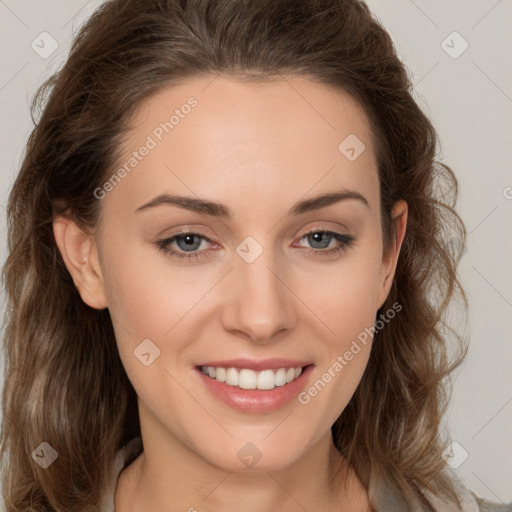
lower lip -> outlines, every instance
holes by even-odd
[[[277,386],[270,390],[260,390],[256,389],[246,390],[239,387],[231,386],[220,382],[202,373],[200,369],[196,369],[207,388],[212,394],[232,408],[243,412],[256,413],[263,413],[275,411],[287,405],[295,398],[305,386],[314,365],[309,365],[303,369],[300,376],[293,381],[282,386]]]

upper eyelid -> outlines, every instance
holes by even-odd
[[[354,219],[349,222],[354,225],[350,228],[340,219],[332,220],[314,220],[307,223],[307,224],[311,224],[315,222],[320,222],[319,226],[314,226],[305,230],[302,236],[303,236],[311,231],[328,231],[343,235],[344,234],[348,234],[355,229],[358,229],[360,223]],[[161,234],[171,230],[168,228],[155,235],[154,239],[161,240],[165,240],[180,235],[194,233],[198,235],[214,239],[218,238],[214,231],[210,228],[201,223],[201,224],[192,223],[188,225],[184,223],[181,227],[177,227],[178,231],[168,236]],[[298,229],[293,229],[295,238],[298,234],[303,228]],[[230,236],[234,234],[233,230],[228,228]],[[205,231],[213,233],[211,235],[203,234]],[[242,235],[241,240],[245,239],[246,235]],[[327,226],[326,223],[332,224]],[[339,230],[343,231],[340,234]]]

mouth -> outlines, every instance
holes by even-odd
[[[195,367],[197,373],[212,395],[231,407],[240,411],[256,413],[270,412],[289,404],[304,388],[314,367],[312,363],[307,361],[271,360],[257,362],[249,360],[232,360],[228,361],[207,362]]]
[[[266,369],[258,372],[247,368],[239,369],[232,367],[199,366],[202,373],[217,381],[230,386],[248,390],[252,389],[267,390],[271,390],[277,387],[284,386],[298,378],[303,371],[303,367],[291,367],[287,368],[283,367],[276,369]]]

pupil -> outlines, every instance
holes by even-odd
[[[182,235],[177,239],[177,243],[179,247],[183,250],[193,249],[197,249],[197,247],[202,242],[195,242],[196,235]]]
[[[325,240],[321,240],[325,237],[329,238],[329,234],[328,236],[326,232],[316,232],[318,233],[314,233],[311,235],[313,238],[313,243],[318,243],[322,244],[323,241],[323,245],[321,245],[322,248],[325,247]]]

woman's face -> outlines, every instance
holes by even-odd
[[[102,214],[99,231],[87,257],[92,266],[97,261],[98,291],[82,291],[83,299],[95,308],[102,303],[110,309],[122,362],[139,398],[139,409],[146,457],[170,457],[166,450],[197,457],[230,471],[281,469],[291,464],[330,436],[330,429],[351,398],[363,374],[371,348],[371,328],[388,293],[405,224],[406,204],[397,202],[398,244],[383,258],[378,176],[372,136],[367,118],[349,95],[297,76],[265,83],[245,83],[234,78],[209,76],[190,80],[160,92],[142,105],[123,147],[123,155],[106,184],[94,193],[101,198]]]

